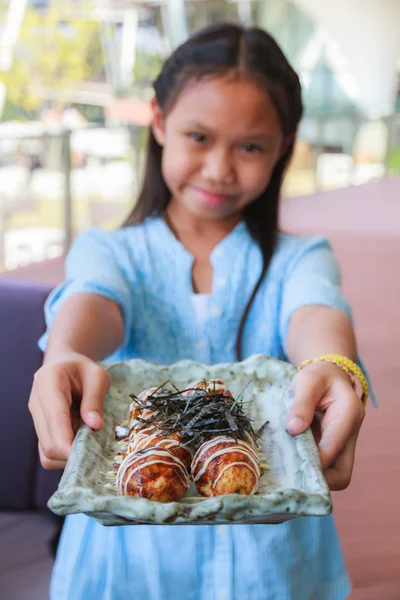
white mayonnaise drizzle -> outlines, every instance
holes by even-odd
[[[132,453],[127,455],[119,467],[116,480],[116,485],[118,494],[123,495],[127,495],[127,490],[129,482],[133,475],[139,471],[153,464],[165,464],[174,467],[179,478],[182,484],[188,487],[190,482],[186,468],[180,459],[165,449],[161,449],[156,447],[151,447],[145,452],[136,454]],[[147,462],[144,459],[148,457],[154,459]],[[138,461],[144,461],[137,466]]]
[[[162,447],[168,449],[176,447],[180,447],[186,450],[192,457],[192,452],[188,446],[181,443],[181,441],[168,437],[163,437],[163,432],[152,427],[149,427],[142,430],[140,430],[133,436],[129,438],[129,447],[128,445],[129,452],[133,452],[147,448],[151,446],[155,439],[157,442],[157,447]],[[151,431],[155,431],[152,434]]]
[[[191,464],[191,470],[194,482],[196,482],[203,476],[212,460],[220,456],[231,453],[239,453],[248,458],[250,462],[237,461],[228,463],[222,468],[217,478],[213,483],[214,488],[224,471],[235,465],[244,465],[255,475],[256,483],[250,494],[254,494],[258,485],[258,481],[262,474],[258,456],[254,448],[247,442],[240,440],[236,441],[232,438],[225,436],[218,436],[206,442],[199,448],[195,455]],[[201,465],[202,458],[210,449],[222,443],[229,443],[233,445],[215,451],[210,454],[205,461]]]

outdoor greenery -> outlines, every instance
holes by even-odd
[[[29,5],[21,29],[18,43],[15,48],[14,60],[10,71],[0,73],[0,79],[7,87],[7,105],[8,113],[15,112],[30,115],[40,110],[46,104],[46,98],[51,97],[53,106],[63,105],[63,90],[75,89],[83,81],[97,79],[103,72],[103,60],[97,21],[79,20],[75,17],[77,5],[67,0],[56,0],[49,5],[48,10],[42,12]]]
[[[2,121],[31,121],[39,119],[43,109],[71,106],[71,96],[64,93],[88,89],[92,83],[102,84],[116,98],[122,96],[140,96],[147,100],[152,93],[151,85],[162,65],[164,48],[161,43],[156,49],[152,42],[140,45],[136,50],[133,81],[126,86],[118,75],[118,52],[121,33],[117,25],[99,23],[92,14],[98,0],[49,0],[45,8],[28,4],[13,55],[13,62],[10,71],[0,71],[0,81],[6,86],[6,102],[0,117]],[[337,81],[336,72],[323,53],[309,68],[309,82],[303,91],[306,116],[320,119],[309,126],[310,135],[302,137],[310,145],[310,151],[321,151],[323,145],[313,138],[322,121],[321,116],[332,121],[332,114],[359,117],[359,109],[346,96]],[[272,31],[296,69],[300,68],[299,59],[315,29],[315,25],[308,16],[286,0],[268,0],[259,7],[257,2],[252,3],[252,16],[260,26]],[[47,197],[35,196],[30,205],[15,206],[15,210],[3,214],[0,196],[0,271],[2,270],[1,259],[2,237],[7,230],[34,227],[62,228],[64,216],[63,193],[53,191]],[[228,3],[203,0],[187,5],[189,30],[219,18],[239,19],[239,3]],[[293,196],[315,192],[318,184],[314,165],[304,159],[304,163],[292,164],[285,179],[283,196]],[[90,226],[94,203],[109,202],[106,193],[91,192],[78,194],[73,186],[73,228],[75,233]],[[104,123],[104,111],[102,106],[74,102],[74,106],[89,123]],[[138,160],[132,151],[126,156],[114,156],[113,161],[128,161],[135,171],[139,163],[142,170],[147,136],[144,129],[140,134]],[[400,148],[390,148],[385,163],[387,174],[400,173]],[[50,172],[61,168],[53,159],[57,158],[57,152],[43,153],[41,166]],[[164,25],[159,7],[147,24],[162,32]],[[353,130],[352,121],[343,134],[343,147],[351,152]],[[0,28],[6,21],[10,0],[0,0]],[[107,218],[100,224],[107,228],[118,227],[121,217]],[[3,158],[5,168],[17,160],[19,148]],[[72,151],[72,167],[78,168],[75,157]],[[400,112],[400,87],[396,107]],[[127,211],[131,205],[131,198],[126,198]],[[141,33],[146,28],[141,21]]]
[[[398,174],[400,174],[400,149],[391,149],[388,154],[387,161],[387,169],[389,173]]]
[[[22,119],[35,119],[44,107],[61,107],[70,103],[64,92],[84,88],[85,82],[105,82],[105,58],[101,41],[100,23],[90,18],[93,1],[81,2],[77,13],[77,3],[70,0],[53,0],[45,11],[41,11],[32,6],[28,6],[15,49],[12,67],[9,71],[0,72],[0,81],[7,85],[6,102],[2,116],[2,120]],[[136,51],[133,83],[132,89],[113,89],[115,96],[142,93],[144,88],[148,88],[160,69],[163,58],[157,53]],[[0,23],[5,22],[6,16],[4,4],[0,4]]]

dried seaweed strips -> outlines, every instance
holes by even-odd
[[[250,420],[243,411],[243,390],[236,399],[229,393],[218,390],[210,388],[205,389],[191,388],[179,390],[174,386],[174,390],[170,390],[165,387],[169,382],[165,382],[143,401],[133,394],[129,395],[141,410],[148,409],[152,414],[146,418],[139,416],[135,428],[140,429],[149,426],[153,426],[168,435],[178,431],[183,443],[191,445],[200,443],[216,435],[227,435],[237,440],[249,441],[251,439],[256,443],[257,437]]]

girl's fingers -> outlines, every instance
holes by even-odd
[[[323,415],[317,411],[314,416],[313,420],[311,424],[311,428],[314,438],[316,445],[318,446],[320,442],[322,436],[321,423]]]
[[[81,375],[83,387],[83,393],[80,412],[82,419],[86,424],[94,429],[100,429],[103,424],[103,418],[104,400],[106,395],[109,390],[111,383],[111,377],[107,371],[95,363],[89,363],[84,365],[81,371]]]
[[[34,387],[33,389],[29,403],[29,407],[38,439],[39,453],[41,464],[46,469],[55,469],[62,468],[65,464],[67,456],[63,451],[58,448],[54,440],[49,427],[42,407],[36,397]]]
[[[72,401],[70,383],[66,374],[60,369],[43,367],[36,373],[32,393],[33,397],[30,408],[34,421],[36,430],[44,455],[51,460],[62,461],[67,459],[74,437],[74,433],[72,427],[70,409]]]
[[[294,435],[301,433],[307,429],[311,424],[313,420],[316,408],[324,394],[326,386],[324,378],[318,377],[310,370],[303,370],[297,374],[294,380],[294,385],[295,395],[293,404],[287,419],[286,427],[289,434]]]
[[[59,469],[64,467],[69,454],[76,431],[80,424],[80,415],[89,427],[96,429],[102,428],[104,399],[112,381],[109,373],[90,360],[84,359],[79,362],[54,365],[44,365],[35,375],[29,405],[39,442],[39,452],[42,465],[48,469]],[[74,404],[73,395],[77,398]]]
[[[62,469],[64,468],[66,464],[66,460],[54,460],[50,459],[45,455],[40,443],[38,443],[38,447],[40,460],[42,465],[45,469],[50,470]]]
[[[347,447],[348,443],[359,430],[364,416],[365,410],[360,400],[354,392],[342,391],[340,398],[331,404],[328,408],[321,422],[321,438],[318,447],[324,472],[331,466]]]
[[[331,491],[339,491],[347,488],[350,483],[354,464],[356,443],[357,441],[358,433],[351,437],[342,452],[337,457],[335,461],[324,473],[328,486]]]
[[[53,446],[53,441],[52,437],[51,432],[48,426],[43,409],[39,402],[34,385],[32,389],[28,405],[28,407],[32,417],[36,434],[39,440],[41,440],[45,447],[49,449]]]

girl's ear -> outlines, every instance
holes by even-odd
[[[151,126],[152,132],[157,142],[160,146],[164,146],[165,132],[165,120],[164,113],[157,101],[155,97],[151,100],[152,118]]]

